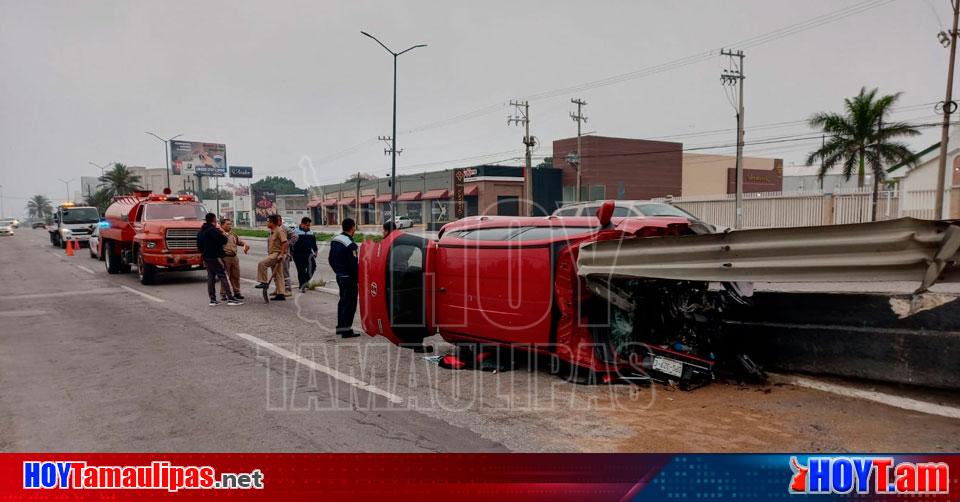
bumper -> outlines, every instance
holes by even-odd
[[[144,254],[143,259],[146,264],[154,266],[158,268],[176,270],[189,270],[202,268],[203,261],[200,253],[157,253],[155,254]]]

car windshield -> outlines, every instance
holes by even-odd
[[[636,206],[636,210],[645,216],[653,217],[660,216],[680,217],[690,219],[696,219],[694,216],[674,206],[666,204],[653,203]]]
[[[206,211],[202,205],[193,203],[161,203],[157,204],[147,204],[145,209],[144,220],[174,220],[197,219],[203,219],[205,215]]]
[[[81,208],[62,209],[62,223],[97,223],[99,220],[99,214],[96,208],[89,207]]]

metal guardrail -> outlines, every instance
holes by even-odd
[[[577,265],[580,276],[602,275],[607,276],[703,281],[794,282],[838,282],[915,281],[920,284],[918,291],[923,291],[939,279],[946,267],[955,263],[960,242],[960,227],[949,222],[904,218],[879,222],[816,227],[779,228],[732,231],[720,234],[628,239],[598,242],[582,245]]]

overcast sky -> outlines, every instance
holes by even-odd
[[[229,164],[254,166],[256,176],[286,175],[301,185],[338,182],[357,170],[382,176],[390,170],[377,136],[390,134],[392,57],[359,31],[367,30],[398,51],[419,42],[430,45],[399,57],[399,173],[405,173],[499,161],[522,155],[522,128],[506,125],[510,99],[530,97],[532,133],[544,143],[535,155],[550,155],[552,140],[575,135],[576,125],[569,117],[572,96],[586,100],[587,131],[602,135],[642,138],[692,134],[678,139],[687,148],[729,145],[735,133],[694,134],[735,127],[735,116],[718,77],[728,60],[708,52],[739,42],[745,49],[747,141],[810,135],[799,121],[820,110],[836,110],[863,85],[904,94],[896,118],[924,124],[937,121],[932,103],[943,99],[948,54],[935,37],[950,20],[949,0],[796,0],[444,1],[119,1],[0,0],[0,178],[8,214],[35,192],[62,199],[64,179],[100,174],[87,162],[163,166],[163,145],[143,132],[226,144]],[[817,140],[748,146],[746,154],[784,158],[787,165],[800,162]],[[920,149],[938,140],[938,129],[931,127],[911,144]],[[817,17],[860,5],[864,9],[842,19]],[[571,87],[620,75],[612,84]],[[834,20],[824,24],[796,25],[812,19]],[[674,60],[689,63],[657,68]],[[728,148],[702,152],[733,152]]]

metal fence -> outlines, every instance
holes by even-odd
[[[743,228],[777,228],[867,222],[871,221],[872,193],[870,188],[837,191],[831,195],[820,192],[765,192],[744,194],[743,207]],[[907,216],[922,219],[933,219],[935,190],[914,191],[881,191],[877,193],[877,220],[888,220]],[[735,216],[735,196],[731,194],[709,197],[687,197],[661,198],[655,200],[668,202],[693,214],[704,221],[723,227],[733,227]]]

